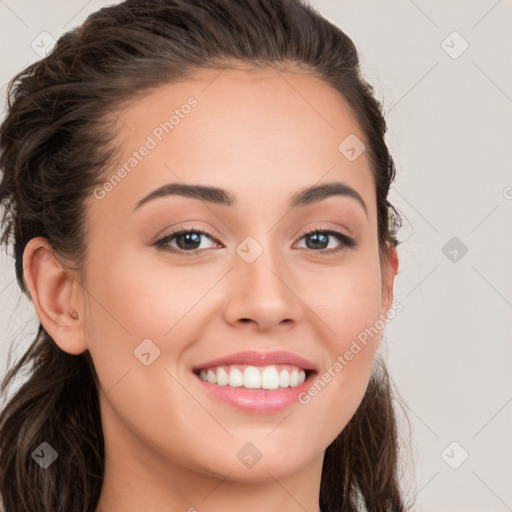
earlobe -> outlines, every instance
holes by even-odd
[[[23,274],[37,314],[42,325],[55,342],[63,351],[75,355],[82,353],[87,349],[83,323],[78,312],[82,307],[82,290],[78,282],[56,257],[48,240],[42,237],[35,237],[28,242],[23,254]]]

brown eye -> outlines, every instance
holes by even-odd
[[[206,249],[205,247],[200,247],[203,239],[206,238],[211,240],[215,240],[211,235],[211,234],[203,230],[197,229],[184,229],[182,228],[169,234],[157,241],[154,245],[163,250],[175,253],[186,252],[194,254],[198,251],[202,251]],[[176,246],[169,245],[172,241],[176,241]]]
[[[354,239],[339,231],[330,229],[328,230],[316,230],[305,233],[301,239],[304,238],[307,240],[305,248],[313,250],[316,252],[321,252],[326,254],[330,254],[338,252],[346,248],[352,248],[358,246]],[[332,238],[338,239],[340,245],[329,248],[329,244]]]

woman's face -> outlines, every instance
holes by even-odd
[[[88,257],[85,286],[85,338],[102,387],[101,406],[108,459],[135,466],[176,466],[223,478],[255,480],[286,475],[312,464],[321,465],[324,451],[352,417],[366,390],[384,318],[390,305],[392,280],[379,265],[375,187],[366,154],[359,145],[364,136],[337,93],[317,77],[265,70],[202,70],[186,81],[160,87],[148,96],[134,100],[120,115],[120,157],[108,176],[108,182],[87,200]],[[270,354],[280,350],[307,360],[316,372],[298,387],[261,390],[245,389],[252,381],[236,386],[249,361],[236,356],[216,383],[204,382],[194,369],[206,368],[208,362],[244,351]],[[269,369],[263,378],[266,387],[287,383],[286,370],[308,366],[285,355],[275,370]],[[197,195],[160,194],[143,201],[154,191],[170,184],[221,188],[222,193]],[[336,194],[312,193],[300,196],[306,188],[342,183]],[[156,243],[182,227],[189,233]],[[253,360],[258,375],[275,360],[263,365]],[[377,326],[380,333],[368,335],[368,329]],[[317,391],[307,391],[318,380]],[[341,231],[341,237],[326,231]]]

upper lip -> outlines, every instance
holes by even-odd
[[[315,371],[316,369],[313,363],[302,357],[287,351],[276,351],[264,353],[256,351],[242,351],[202,363],[193,367],[194,372],[196,370],[232,364],[240,364],[259,365],[263,366],[276,364],[287,364],[297,366],[305,370],[310,370]]]

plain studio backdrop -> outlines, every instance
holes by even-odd
[[[411,424],[412,448],[404,456],[404,482],[416,499],[415,511],[501,512],[512,508],[512,432],[511,339],[512,281],[511,276],[512,190],[511,161],[512,61],[511,0],[451,1],[416,0],[374,1],[313,0],[311,4],[352,38],[360,52],[364,76],[374,85],[378,99],[383,102],[389,129],[386,138],[397,167],[397,177],[389,197],[403,216],[404,224],[399,236],[400,269],[395,282],[395,301],[404,307],[385,328],[382,351],[402,399]],[[95,0],[0,0],[1,73],[0,88],[3,110],[7,82],[19,71],[42,56],[62,33],[82,23],[88,14],[114,2]],[[16,282],[13,256],[0,252],[0,373],[4,374],[9,346],[15,340],[15,355],[20,355],[34,338],[38,321],[31,303],[21,293]]]

